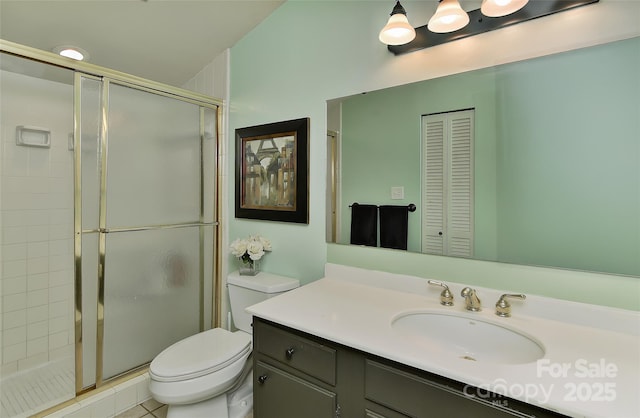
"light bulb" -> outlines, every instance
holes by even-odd
[[[508,15],[513,13],[523,8],[527,4],[529,0],[483,0],[481,7],[481,13],[486,16],[491,17],[500,17]]]
[[[379,41],[388,45],[403,45],[413,40],[416,35],[415,30],[409,23],[404,9],[398,1],[395,6],[387,23],[379,33]]]
[[[440,33],[446,33],[458,30],[466,26],[469,22],[469,16],[461,7],[457,0],[442,0],[439,5],[435,13],[428,22],[428,29],[433,32]]]

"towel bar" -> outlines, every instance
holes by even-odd
[[[415,212],[417,208],[415,204],[411,203],[412,204],[407,205],[409,212]],[[355,205],[359,205],[357,204],[359,203],[355,202],[351,205],[349,205],[349,209],[350,208]]]

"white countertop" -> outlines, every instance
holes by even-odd
[[[527,295],[527,301],[512,301],[512,318],[500,318],[494,314],[494,305],[501,293],[512,293],[474,287],[483,303],[482,312],[466,312],[460,291],[464,284],[447,282],[455,297],[455,307],[446,307],[439,304],[440,288],[427,285],[425,279],[327,264],[325,278],[247,308],[251,314],[331,341],[468,384],[575,417],[640,418],[640,313]],[[518,331],[540,342],[545,350],[544,358],[532,363],[508,365],[461,359],[458,355],[440,350],[391,326],[393,319],[405,313],[421,311],[454,314],[496,324]],[[483,396],[483,391],[470,390],[470,394]]]

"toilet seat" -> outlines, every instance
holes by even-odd
[[[151,379],[160,382],[177,382],[192,379],[217,372],[240,360],[245,359],[252,349],[251,335],[241,332],[231,332],[221,328],[215,328],[189,337],[170,346],[161,352],[150,364],[149,372]]]

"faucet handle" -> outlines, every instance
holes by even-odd
[[[522,294],[503,294],[499,299],[495,306],[496,306],[496,315],[503,317],[511,317],[511,305],[506,298],[514,298],[523,300],[526,299],[526,295]]]
[[[453,300],[454,298],[447,285],[439,281],[432,280],[428,280],[428,283],[432,285],[436,285],[442,287],[443,287],[443,289],[440,295],[440,303],[445,306],[453,306]]]

